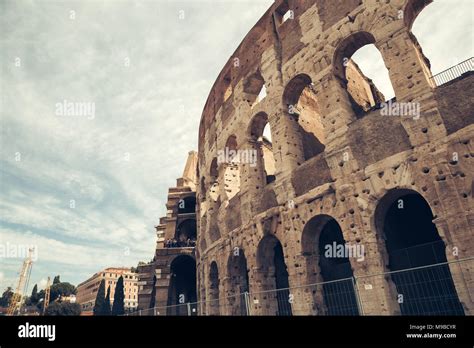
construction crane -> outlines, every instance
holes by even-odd
[[[30,248],[28,251],[28,257],[24,260],[19,276],[18,284],[15,291],[12,296],[10,302],[7,312],[7,315],[12,316],[18,311],[18,314],[20,314],[24,299],[28,286],[29,281],[33,262],[32,260],[34,248]]]
[[[48,306],[49,306],[50,298],[50,278],[48,275],[47,282],[45,289],[44,301],[43,314],[44,315]]]

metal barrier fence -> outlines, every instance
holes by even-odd
[[[180,315],[188,316],[197,315],[268,315],[275,316],[308,315],[351,316],[368,314],[373,315],[383,314],[398,315],[465,315],[464,310],[459,298],[460,290],[464,295],[474,292],[474,288],[456,288],[453,278],[465,275],[467,279],[471,279],[474,272],[474,257],[465,259],[364,276],[354,277],[288,288],[238,294],[224,298],[141,310],[127,314],[143,316]],[[392,302],[399,309],[391,313],[377,313],[373,306],[372,299],[387,291],[392,294]]]
[[[474,56],[464,61],[435,75],[431,77],[436,85],[436,86],[440,86],[463,75],[463,74],[474,70]]]

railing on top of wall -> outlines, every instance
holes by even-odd
[[[460,63],[441,72],[432,76],[431,78],[438,87],[449,82],[457,78],[470,71],[474,71],[474,57],[471,57]]]

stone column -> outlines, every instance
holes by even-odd
[[[408,104],[399,104],[402,103],[412,103],[413,110],[419,110],[419,114],[411,115],[404,111],[401,117],[401,121],[409,136],[411,144],[415,146],[423,144],[446,135],[446,130],[443,123],[433,91],[434,86],[433,82],[430,78],[431,74],[427,62],[415,37],[405,27],[392,36],[378,41],[376,45],[383,57],[386,66],[389,72],[390,79],[395,93],[397,104],[405,108]]]
[[[240,163],[241,177],[241,212],[242,222],[244,225],[250,222],[254,215],[256,204],[260,204],[257,198],[260,198],[266,183],[263,158],[261,148],[258,142],[252,139],[247,139],[242,145],[240,149],[247,152],[256,154],[255,163]]]
[[[343,83],[339,78],[335,76],[332,70],[328,69],[324,75],[318,81],[314,83],[314,91],[318,99],[319,103],[321,117],[321,121],[323,125],[325,134],[325,150],[328,154],[336,148],[342,148],[341,143],[345,141],[344,135],[348,128],[348,124],[355,120],[355,115],[351,105],[347,90]]]

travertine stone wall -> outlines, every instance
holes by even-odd
[[[249,293],[268,290],[268,279],[274,270],[258,265],[258,245],[268,236],[275,236],[282,244],[291,287],[321,280],[318,271],[310,268],[305,257],[303,231],[308,221],[317,216],[330,216],[339,223],[346,243],[365,245],[365,262],[351,261],[354,277],[387,272],[387,253],[382,233],[376,230],[374,214],[378,204],[389,190],[409,189],[420,193],[431,207],[439,234],[447,246],[447,260],[470,257],[474,246],[474,211],[472,185],[474,166],[472,75],[437,88],[431,81],[429,63],[410,29],[417,15],[430,0],[321,0],[287,1],[277,0],[251,30],[225,65],[212,88],[203,111],[199,132],[199,186],[197,192],[199,229],[197,258],[199,299],[205,300],[218,294],[221,299],[236,293],[235,279],[229,275],[229,264],[236,249],[244,251],[249,272]],[[370,83],[363,75],[345,76],[347,61],[355,51],[366,44],[374,44],[380,52],[387,67],[397,102],[418,102],[422,110],[419,118],[382,116],[379,110],[373,110],[357,116],[346,84],[355,89],[360,100],[369,100]],[[232,137],[238,150],[258,149],[251,130],[259,123],[253,121],[262,115],[266,115],[272,131],[272,149],[275,162],[275,181],[266,184],[262,161],[253,166],[242,162],[229,173],[228,165],[214,161]],[[400,312],[392,282],[384,277],[360,279],[360,297],[366,314],[394,314]],[[474,314],[474,270],[456,266],[451,269],[457,292],[466,314]],[[288,100],[297,100],[301,93],[317,111],[313,116],[292,114],[288,108]],[[298,292],[293,314],[310,314],[304,303],[309,295]],[[272,314],[274,309],[265,307],[263,298],[258,302],[251,300],[253,314]],[[323,145],[309,156],[306,138],[312,134]],[[210,280],[210,264],[216,262],[220,280],[218,288]],[[267,97],[255,104],[257,92],[264,83]],[[293,10],[294,17],[282,22],[282,17],[287,10]],[[215,313],[215,308],[203,309],[204,314]],[[303,93],[302,82],[312,86]],[[459,161],[452,161],[453,153],[459,153]],[[459,248],[458,256],[451,253],[453,247]]]

